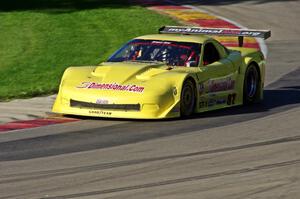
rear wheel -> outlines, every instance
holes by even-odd
[[[182,117],[187,117],[191,115],[194,111],[195,105],[195,88],[193,82],[190,80],[186,80],[183,85],[181,94],[180,107],[180,112]]]
[[[248,67],[245,74],[244,86],[243,93],[243,99],[244,104],[252,104],[257,101],[258,101],[259,93],[259,86],[260,78],[259,73],[256,66],[253,64],[252,64],[248,66]]]

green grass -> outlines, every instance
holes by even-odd
[[[95,65],[107,59],[109,55],[117,49],[128,40],[134,37],[145,34],[156,33],[158,28],[163,25],[173,25],[177,23],[166,17],[159,15],[139,6],[121,3],[114,3],[120,1],[99,1],[85,0],[91,4],[87,4],[80,0],[52,0],[27,0],[13,1],[7,0],[6,4],[1,0],[0,7],[0,100],[3,101],[16,98],[26,98],[41,95],[53,94],[57,91],[62,73],[68,66],[75,65]]]

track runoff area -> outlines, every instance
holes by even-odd
[[[223,17],[214,15],[198,8],[190,5],[177,5],[170,1],[167,1],[159,3],[158,1],[145,1],[139,0],[135,1],[145,6],[149,9],[164,15],[167,15],[177,20],[183,24],[190,26],[195,26],[204,28],[213,28],[242,29],[246,29],[241,25],[237,24],[237,23]],[[40,118],[32,120],[18,121],[11,122],[4,124],[0,125],[0,133],[7,133],[11,131],[23,129],[33,128],[50,125],[57,124],[72,122],[78,121],[78,119],[55,117],[48,117],[44,118]],[[259,49],[263,52],[266,57],[267,54],[267,49],[265,44],[263,38],[259,38],[245,37],[242,42],[244,47],[254,48]],[[238,47],[239,45],[236,37],[220,36],[213,36],[224,45],[230,47]]]

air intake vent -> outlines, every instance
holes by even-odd
[[[140,111],[140,104],[100,104],[85,102],[73,100],[71,98],[70,102],[70,106],[72,107],[83,108],[102,109],[113,110],[130,111]]]

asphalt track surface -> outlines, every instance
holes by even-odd
[[[0,134],[0,198],[134,198],[161,198],[165,199],[188,198],[280,198],[296,199],[300,198],[300,106],[300,56],[299,21],[300,1],[243,1],[222,1],[222,4],[217,1],[203,1],[201,8],[231,19],[250,28],[271,28],[274,36],[267,43],[269,50],[267,76],[268,85],[265,90],[265,101],[257,106],[239,107],[197,115],[187,120],[141,121],[88,119],[76,122]]]

